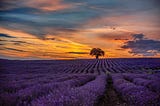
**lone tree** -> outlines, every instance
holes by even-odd
[[[104,56],[105,54],[105,52],[99,48],[94,48],[90,51],[90,55],[93,55],[91,56],[95,55],[97,60],[99,57],[100,56]]]

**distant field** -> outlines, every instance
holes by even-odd
[[[20,60],[0,60],[0,106],[160,106],[160,58],[143,58],[139,59],[94,59],[60,60]]]

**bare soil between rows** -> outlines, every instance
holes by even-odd
[[[122,99],[118,94],[113,87],[113,84],[112,79],[109,75],[109,78],[107,80],[106,90],[104,96],[101,98],[100,99],[98,103],[97,102],[96,106],[130,106],[123,100]]]

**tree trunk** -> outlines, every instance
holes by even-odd
[[[96,55],[96,59],[99,59],[99,57],[100,56]]]

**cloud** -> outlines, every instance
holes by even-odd
[[[45,51],[44,54],[46,54],[46,51],[53,51],[66,53],[69,57],[77,53],[77,54],[81,55],[82,49],[85,47],[80,47],[73,42],[87,45],[91,47],[95,47],[97,46],[102,48],[109,49],[114,55],[118,56],[122,56],[123,53],[121,54],[114,52],[122,43],[129,41],[134,41],[139,42],[145,40],[150,40],[152,39],[147,39],[142,35],[137,35],[131,36],[130,34],[142,32],[147,34],[150,38],[157,39],[159,36],[158,30],[159,32],[159,7],[155,1],[159,0],[132,0],[134,1],[126,0],[64,0],[52,0],[52,2],[49,0],[0,0],[0,28],[8,29],[8,31],[0,31],[3,33],[17,37],[17,39],[1,38],[3,40],[7,40],[7,42],[1,42],[7,45],[7,47],[18,49],[22,47],[21,49],[29,52],[26,56],[37,56],[29,51],[34,51],[36,48],[36,52],[39,50]],[[153,54],[157,52],[156,51],[148,49],[148,52]],[[25,33],[26,37],[22,34],[18,33],[14,33],[14,31],[22,32]],[[127,48],[123,51],[128,55],[131,55],[126,52]],[[87,46],[84,52],[89,51]],[[24,43],[25,42],[32,43],[34,44],[28,44]],[[17,54],[11,54],[19,56],[18,52]],[[55,54],[53,53],[47,54],[48,55]],[[15,41],[9,41],[13,39]],[[6,55],[6,52],[2,53]],[[51,57],[57,57],[52,55]],[[131,54],[135,54],[133,53],[130,51]],[[23,42],[18,42],[20,41],[25,41]],[[45,37],[49,35],[49,37]],[[158,36],[157,38],[154,37]],[[45,57],[46,56],[40,56]]]
[[[57,46],[55,47],[62,48],[70,48],[67,46]]]
[[[54,11],[61,10],[65,9],[72,8],[72,4],[65,3],[61,0],[55,0],[51,2],[50,0],[27,0],[29,1],[23,0],[13,0],[15,1],[11,0],[1,0],[1,5],[0,10],[7,10],[16,8],[25,7],[35,8],[40,10],[43,11]]]
[[[10,30],[4,29],[2,27],[1,32],[7,35],[11,35],[15,37],[16,37],[16,39],[4,38],[0,38],[0,40],[2,40],[0,44],[0,54],[5,56],[12,57],[26,58],[30,57],[36,58],[55,59],[68,58],[83,57],[87,57],[87,55],[81,53],[77,53],[80,51],[81,52],[86,52],[89,50],[84,50],[90,48],[88,45],[85,45],[78,42],[74,41],[71,39],[66,39],[65,37],[53,35],[48,34],[43,37],[35,37],[32,35],[19,31]],[[74,51],[76,52],[71,52]],[[69,52],[71,53],[66,53]]]
[[[10,40],[9,40],[5,43],[9,42],[10,43],[11,42],[15,45],[21,45],[26,44],[35,45],[33,43],[29,43],[24,41]]]
[[[58,37],[51,35],[53,36],[50,35],[48,36],[46,36],[42,38],[39,39],[49,41],[54,41],[66,43],[68,43],[70,42],[66,39],[60,38],[62,37]]]
[[[107,29],[103,30],[103,32],[99,32],[97,33],[97,37],[102,40],[127,40],[131,39],[131,36],[132,32],[123,30],[123,29],[118,28],[115,30],[109,29],[111,28],[105,28]]]
[[[86,52],[68,52],[66,53],[73,54],[89,54]]]
[[[17,49],[11,48],[4,47],[6,48],[3,49],[11,50],[19,52],[25,52],[27,51]]]
[[[70,8],[72,8],[72,4],[63,3],[61,0],[55,0],[51,2],[50,0],[32,0],[25,2],[26,5],[32,7],[37,8],[43,11],[53,11],[62,10]]]
[[[144,35],[142,34],[134,34],[132,35],[135,41],[136,40],[140,40],[144,39]]]
[[[28,13],[28,10],[23,8],[25,11],[22,13],[19,8],[19,10],[11,11],[13,12],[5,11],[1,12],[0,15],[1,21],[0,19],[1,24],[0,26],[8,29],[19,30],[32,34],[38,36],[43,36],[46,34],[50,33],[54,34],[63,32],[67,32],[68,33],[72,31],[73,32],[77,31],[78,28],[80,28],[80,25],[91,18],[96,17],[99,13],[95,11],[91,10],[87,10],[87,8],[79,9],[79,8],[72,10],[67,10],[59,12],[55,12],[46,14],[41,12],[42,13]],[[52,29],[53,30],[48,30],[48,29]]]
[[[3,45],[9,44],[18,45],[28,44],[35,45],[33,43],[29,43],[25,41],[12,40],[1,40],[0,38],[1,43],[3,43]]]
[[[114,40],[128,40],[130,39],[124,38],[117,38]]]
[[[0,39],[1,43],[3,41],[8,41],[6,40]]]
[[[145,35],[141,34],[134,34],[133,36],[133,40],[132,40],[125,42],[126,43],[122,46],[121,47],[121,48],[126,49],[130,49],[129,53],[133,54],[134,55],[150,56],[155,56],[160,53],[160,42],[159,40],[155,40],[144,38]]]
[[[91,0],[53,0],[51,3],[50,0],[1,0],[0,4],[4,7],[0,9],[1,11],[0,15],[1,21],[0,19],[1,24],[0,26],[4,27],[8,29],[16,29],[32,34],[36,36],[43,36],[46,34],[50,33],[54,34],[64,32],[69,32],[74,31],[73,28],[81,29],[83,26],[87,26],[91,27],[100,26],[100,27],[105,25],[110,26],[117,26],[123,24],[131,24],[135,23],[139,19],[141,20],[137,22],[140,23],[146,16],[142,17],[132,17],[134,16],[124,18],[126,15],[130,14],[134,14],[137,16],[140,16],[138,15],[134,13],[140,12],[140,15],[141,16],[141,12],[148,11],[150,8],[150,11],[154,10],[155,6],[153,6],[153,2],[149,0],[133,1],[121,1],[119,0],[115,1],[101,0],[99,1],[95,0],[89,1]],[[151,11],[146,17],[152,16],[154,15],[150,15]],[[53,31],[49,30],[45,30],[48,29],[52,29]],[[56,30],[59,28],[58,32]],[[132,23],[129,21],[133,21]],[[66,35],[69,36],[69,34]]]
[[[13,38],[17,38],[6,34],[0,33],[0,37]]]

